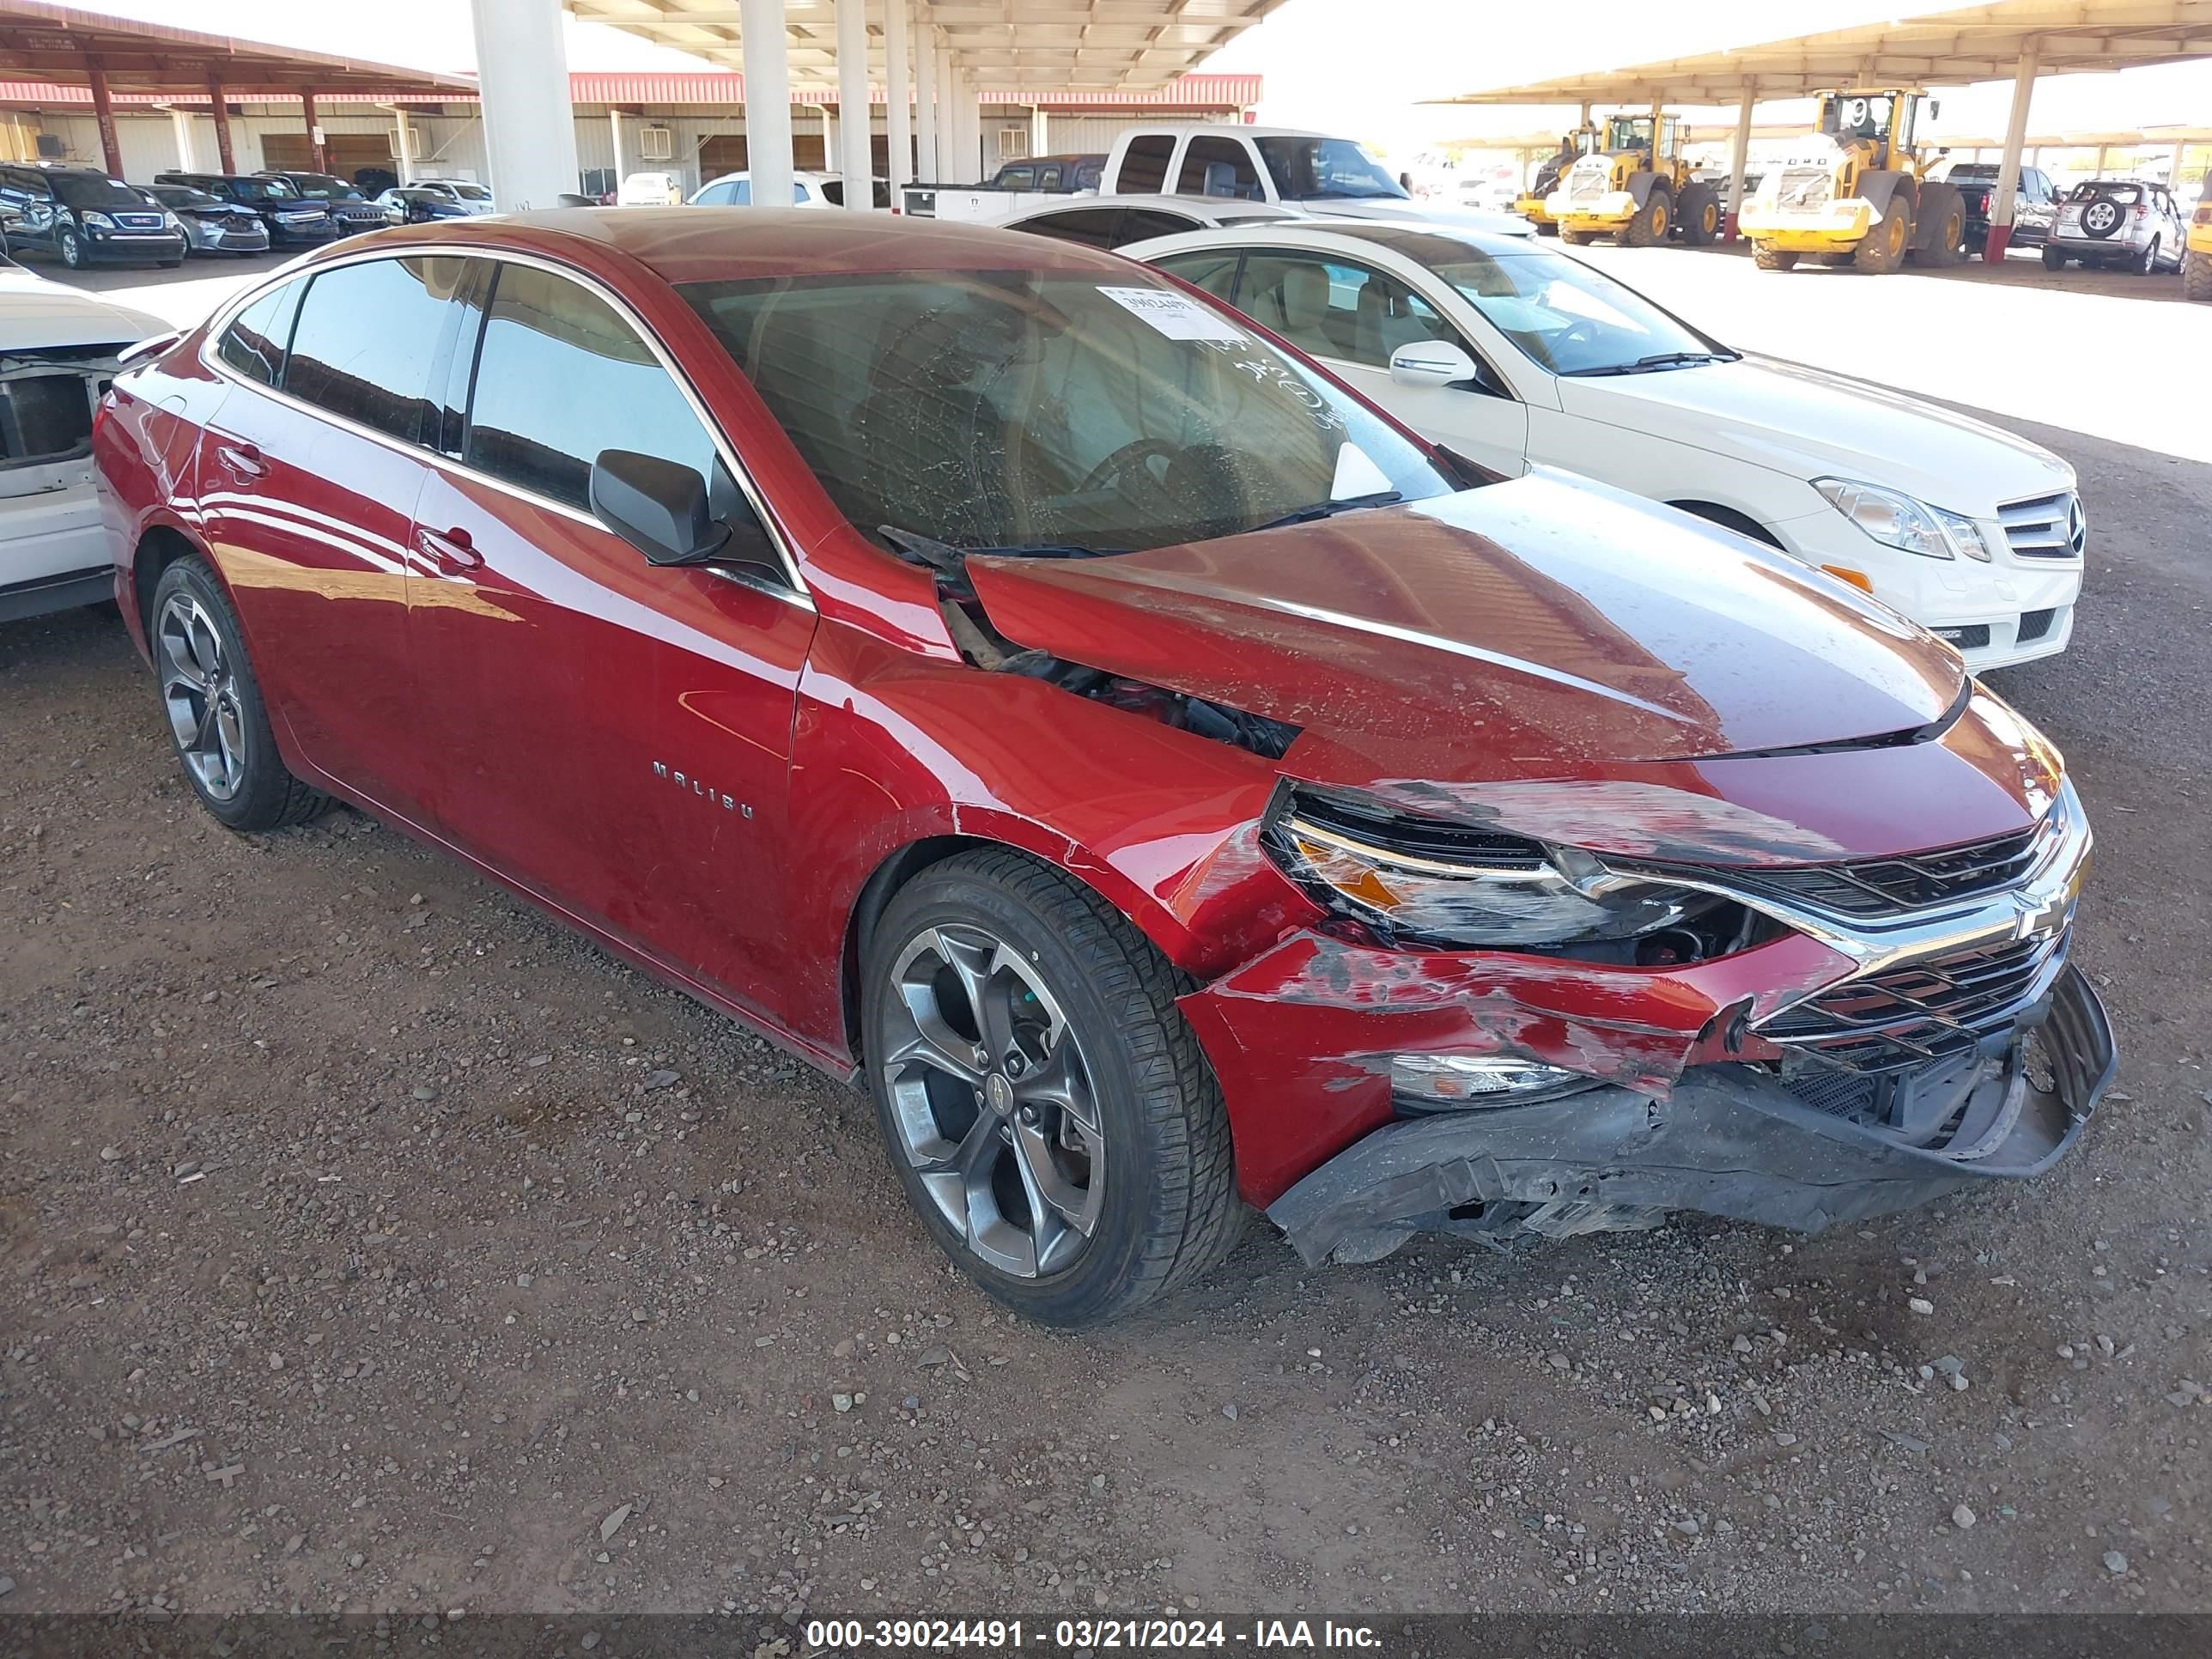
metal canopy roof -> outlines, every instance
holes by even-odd
[[[432,98],[453,92],[474,95],[475,82],[465,77],[390,66],[94,13],[33,0],[0,0],[0,80],[86,88],[95,63],[117,90],[189,92],[205,98],[211,78],[222,82],[228,96],[294,95],[301,91],[360,90],[392,97]]]
[[[1733,103],[1748,88],[1762,98],[1785,98],[1850,85],[1954,85],[2013,77],[2027,42],[2036,42],[2039,74],[2106,71],[2212,56],[2212,0],[1997,0],[1996,3],[1930,9],[1844,28],[1621,69],[1606,69],[1429,101],[1455,104]]]
[[[988,90],[1031,86],[1139,89],[1159,87],[1196,66],[1235,36],[1285,3],[1285,0],[916,0],[915,22],[943,31],[957,66]],[[611,26],[732,68],[742,65],[738,0],[568,0],[575,16]],[[835,82],[836,73],[834,0],[787,0],[787,30],[789,69],[794,84]],[[880,14],[869,23],[870,56],[879,76],[884,59]]]

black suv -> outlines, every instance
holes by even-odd
[[[307,171],[264,170],[254,176],[266,179],[278,179],[289,183],[303,199],[324,205],[337,234],[346,235],[384,228],[389,222],[385,211],[356,185],[333,175]]]
[[[329,241],[337,234],[325,204],[306,200],[291,183],[284,178],[172,170],[157,173],[155,182],[189,185],[254,211],[267,227],[273,246],[314,245]]]
[[[4,247],[9,253],[52,252],[73,270],[94,263],[149,262],[172,268],[182,264],[187,248],[185,233],[165,208],[135,188],[90,167],[0,165],[0,216],[5,217]]]

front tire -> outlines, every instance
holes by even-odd
[[[1125,1315],[1199,1278],[1225,1257],[1241,1219],[1226,1115],[1213,1075],[1174,1000],[1188,986],[1126,919],[1063,873],[1008,850],[977,850],[928,867],[895,895],[866,951],[863,1018],[870,1085],[896,1174],[938,1245],[992,1297],[1027,1318],[1061,1328],[1095,1325]]]
[[[1571,228],[1565,226],[1559,226],[1556,232],[1563,241],[1571,246],[1586,246],[1596,240],[1596,233]]]
[[[1754,245],[1753,255],[1755,268],[1765,270],[1791,270],[1798,264],[1800,256],[1797,251],[1778,249],[1762,245]]]
[[[198,556],[174,561],[161,573],[149,613],[149,635],[162,707],[179,763],[203,805],[225,826],[242,833],[270,830],[310,819],[329,805],[329,798],[295,779],[282,762],[234,609],[213,574]]]
[[[1666,241],[1672,222],[1672,204],[1670,197],[1662,190],[1654,189],[1645,203],[1617,234],[1616,240],[1620,246],[1635,247],[1651,246]]]
[[[77,233],[73,229],[65,228],[61,232],[58,240],[58,247],[63,264],[70,270],[82,270],[87,262],[83,245]]]
[[[1869,274],[1890,274],[1900,268],[1911,239],[1911,212],[1910,202],[1900,196],[1893,196],[1881,221],[1874,226],[1855,251],[1852,261],[1857,270]]]

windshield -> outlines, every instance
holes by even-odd
[[[460,199],[472,201],[485,201],[490,199],[490,192],[486,187],[471,183],[453,182],[443,186]],[[672,175],[657,175],[665,181],[672,179]]]
[[[1636,116],[1616,115],[1607,118],[1605,146],[1608,151],[1650,149],[1651,143],[1652,123],[1650,115]]]
[[[1255,141],[1264,162],[1275,183],[1279,197],[1286,200],[1382,198],[1407,199],[1407,191],[1357,143],[1335,137],[1261,137]]]
[[[49,175],[56,198],[70,207],[85,210],[144,210],[149,204],[138,190],[101,175],[56,173]]]
[[[300,174],[289,180],[301,195],[307,199],[322,200],[355,201],[363,199],[361,192],[354,186],[337,179],[325,175]]]
[[[1890,134],[1893,100],[1889,95],[1852,94],[1830,98],[1822,104],[1820,131],[1829,137],[1846,139],[1881,140]]]
[[[1133,550],[1237,533],[1336,501],[1437,496],[1452,488],[1420,448],[1295,359],[1265,344],[1237,320],[1133,268],[1108,276],[1009,270],[872,273],[683,284],[678,289],[745,374],[841,512],[865,533],[891,525],[962,549],[1054,545],[1104,551]]]
[[[1730,356],[1723,347],[1680,322],[1626,286],[1572,259],[1541,251],[1491,255],[1469,248],[1450,262],[1429,262],[1429,266],[1533,362],[1557,374],[1587,375],[1637,367],[1655,357]]]
[[[290,201],[299,199],[299,193],[288,180],[248,178],[236,178],[226,181],[239,198],[245,200]]]

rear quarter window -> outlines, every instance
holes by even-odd
[[[234,372],[256,383],[273,386],[281,383],[295,313],[307,283],[295,280],[257,299],[239,313],[222,334],[216,348],[218,359]]]
[[[1124,151],[1116,186],[1119,191],[1137,195],[1164,192],[1175,146],[1173,135],[1151,133],[1131,140]]]

